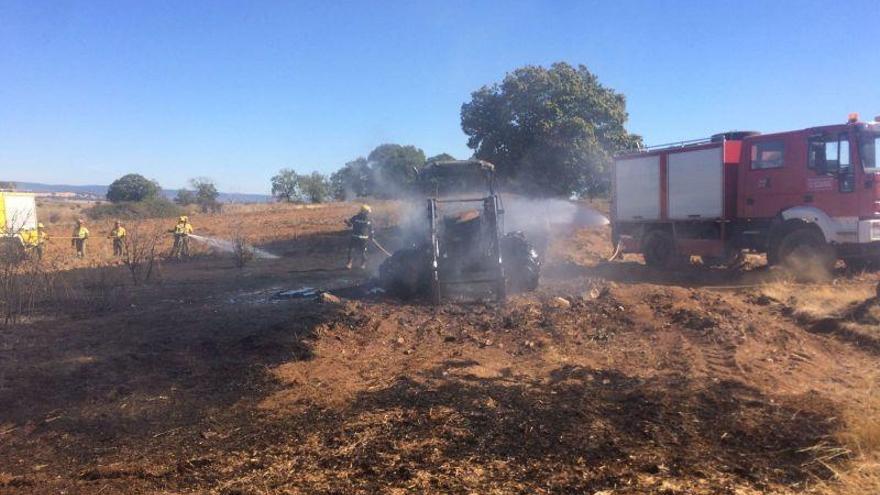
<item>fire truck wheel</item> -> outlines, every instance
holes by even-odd
[[[826,243],[822,235],[814,230],[802,228],[793,231],[787,234],[780,240],[777,250],[778,261],[784,268],[796,276],[799,280],[808,281],[814,281],[826,279],[830,274],[836,261],[834,249]]]
[[[673,237],[670,233],[663,231],[654,231],[647,234],[643,242],[643,254],[647,265],[652,267],[661,268],[670,268],[682,261],[683,257],[677,253]]]

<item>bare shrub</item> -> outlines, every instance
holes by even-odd
[[[160,246],[165,232],[157,227],[149,227],[145,225],[136,225],[127,230],[127,234],[124,239],[125,251],[123,258],[123,262],[128,269],[133,283],[137,285],[150,282],[153,278],[160,275]]]
[[[249,239],[241,225],[239,225],[234,229],[234,233],[232,239],[232,252],[234,262],[237,268],[242,269],[255,258],[254,250],[249,241]]]
[[[14,266],[22,262],[26,259],[25,250],[19,238],[13,237],[0,236],[0,262],[5,265]]]
[[[46,270],[38,260],[24,257],[2,257],[0,261],[0,317],[3,325],[18,323],[22,318],[32,314],[39,303],[51,298],[54,291],[55,274]]]
[[[14,215],[5,220],[5,224],[0,226],[0,315],[3,325],[13,324],[17,322],[24,316],[32,312],[37,296],[40,266],[38,262],[29,260],[21,237],[25,231],[25,224],[27,219]]]

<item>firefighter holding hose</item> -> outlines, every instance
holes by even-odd
[[[27,254],[35,256],[39,260],[43,259],[44,247],[48,237],[43,223],[38,223],[37,228],[22,231],[19,236],[25,249]]]
[[[77,258],[85,258],[86,242],[89,237],[90,233],[83,219],[77,219],[71,238],[71,244],[75,249]]]
[[[193,233],[193,227],[189,222],[187,216],[184,215],[179,217],[179,219],[175,227],[168,232],[174,234],[174,242],[171,253],[171,257],[179,259],[189,257],[189,235]]]
[[[114,228],[110,232],[108,238],[112,239],[113,249],[114,256],[123,256],[125,248],[125,241],[127,233],[125,228],[124,228],[118,219],[114,224]]]
[[[44,224],[40,222],[37,226],[36,233],[35,245],[33,246],[33,250],[38,259],[42,260],[45,248],[47,242],[49,237],[48,233],[45,228]]]
[[[372,222],[370,218],[371,208],[368,204],[363,204],[358,213],[345,222],[351,229],[351,235],[348,250],[348,260],[346,268],[350,270],[353,266],[354,258],[358,258],[360,269],[366,269],[366,256],[367,246],[369,242],[373,237],[373,229]]]

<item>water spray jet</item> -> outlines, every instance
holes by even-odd
[[[235,252],[235,242],[233,241],[209,237],[193,234],[189,234],[189,238],[202,243],[214,250],[225,253],[234,254]],[[255,259],[279,259],[280,257],[267,251],[248,245],[247,247],[253,254]]]

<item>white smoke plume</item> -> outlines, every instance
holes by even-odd
[[[598,228],[609,224],[609,220],[599,212],[582,203],[558,199],[532,198],[516,195],[502,194],[501,200],[504,211],[503,233],[521,231],[543,253],[554,235],[583,228]],[[427,237],[427,201],[401,201],[399,224],[402,244],[407,245],[417,244]],[[468,210],[477,210],[482,212],[482,203],[446,203],[437,206],[441,217],[458,214]],[[481,197],[479,193],[470,197]]]

